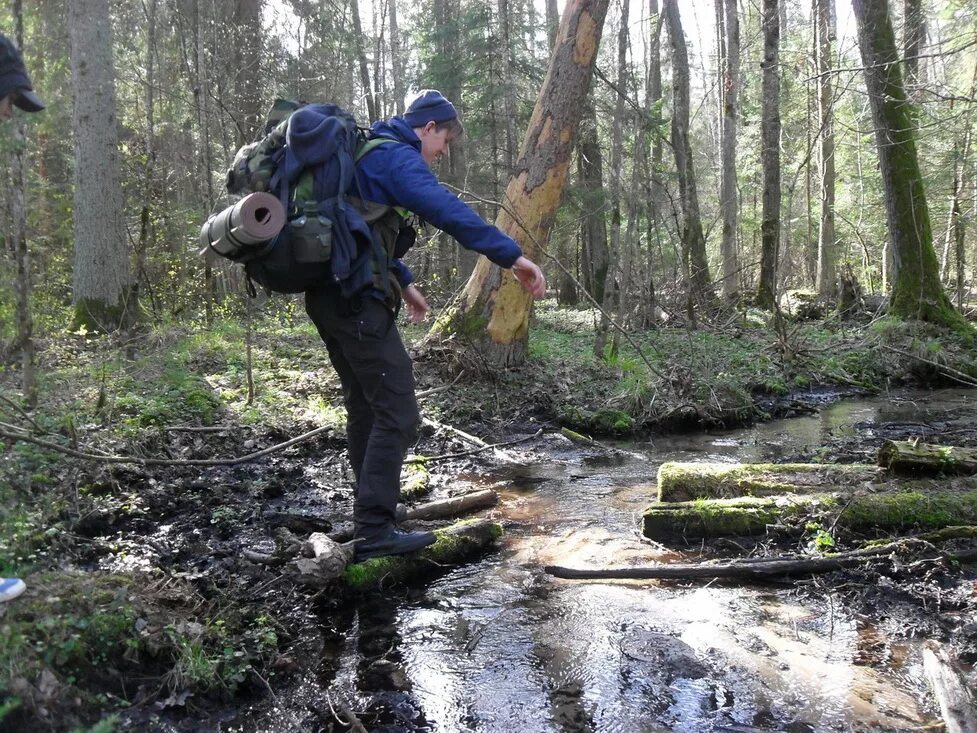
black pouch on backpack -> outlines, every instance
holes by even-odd
[[[332,253],[332,220],[320,214],[307,215],[303,214],[289,222],[289,237],[292,247],[292,252],[295,262],[302,264],[319,264],[328,262]]]

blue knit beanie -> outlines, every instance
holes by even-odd
[[[437,90],[421,90],[410,104],[404,116],[404,120],[413,128],[419,128],[431,121],[438,123],[446,122],[457,118],[457,112],[453,104],[449,101]]]

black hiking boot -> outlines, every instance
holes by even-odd
[[[355,563],[374,557],[404,554],[419,550],[433,543],[436,538],[432,532],[426,531],[413,532],[392,527],[376,535],[362,539],[355,544]]]

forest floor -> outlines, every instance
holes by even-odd
[[[0,427],[5,435],[0,456],[0,575],[26,577],[30,588],[20,599],[0,606],[0,730],[196,730],[202,715],[213,722],[245,700],[266,697],[322,657],[341,595],[299,587],[275,568],[246,560],[244,550],[270,552],[287,536],[327,530],[349,519],[352,487],[344,458],[343,415],[336,376],[312,327],[299,315],[281,312],[255,323],[252,351],[255,397],[247,401],[245,327],[232,319],[207,328],[171,327],[120,340],[77,333],[39,343],[39,403],[28,412],[19,400],[16,369],[0,372]],[[453,426],[492,442],[565,427],[594,436],[623,436],[737,425],[816,410],[819,404],[845,394],[874,393],[899,384],[977,386],[977,362],[972,341],[925,325],[892,320],[791,322],[742,313],[711,329],[664,328],[635,334],[603,361],[593,358],[594,313],[558,309],[544,302],[536,311],[526,366],[495,372],[451,344],[428,344],[416,351],[416,372],[427,424],[415,452],[428,457],[466,452],[472,446],[444,426]],[[421,472],[433,496],[450,495],[457,474],[483,472],[492,459],[483,453],[430,462]],[[324,425],[331,429],[259,460],[218,466],[193,462],[245,456]],[[107,462],[93,454],[170,460],[166,466]],[[13,435],[24,434],[91,457],[72,457]],[[928,587],[906,577],[899,592],[922,596]],[[977,646],[971,638],[961,654],[977,662]],[[408,326],[405,339],[417,344],[424,331]],[[849,446],[826,446],[840,461]]]

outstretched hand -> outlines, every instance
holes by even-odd
[[[539,299],[545,295],[546,287],[545,277],[541,269],[533,262],[524,256],[520,256],[512,266],[511,270],[516,279],[520,282],[526,291],[530,293],[533,297]]]

